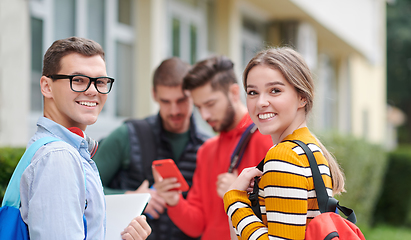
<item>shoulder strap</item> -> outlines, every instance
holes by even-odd
[[[19,209],[20,205],[20,183],[22,175],[25,170],[31,162],[32,159],[39,148],[48,143],[56,141],[60,141],[62,140],[54,137],[44,137],[39,139],[32,143],[29,147],[24,153],[16,167],[13,173],[8,185],[3,199],[2,206],[10,206]],[[83,222],[84,226],[85,240],[87,237],[87,223],[86,218],[84,213],[83,215]],[[83,166],[84,181],[86,188],[86,174]],[[85,204],[87,209],[87,198]]]
[[[300,146],[304,151],[308,159],[312,173],[313,181],[319,207],[321,213],[328,212],[329,212],[327,208],[327,204],[329,196],[328,196],[325,185],[322,178],[315,158],[312,151],[311,150],[306,144],[301,141],[297,140],[286,140],[292,142]],[[335,212],[335,206],[334,208],[333,212],[334,210]]]
[[[249,199],[251,203],[251,207],[255,215],[261,220],[262,220],[262,216],[260,206],[258,197],[259,191],[259,187],[258,185],[259,181],[259,177],[254,177],[254,184],[252,193],[250,193],[249,198]],[[264,161],[264,159],[262,159],[258,165],[255,167],[261,171],[263,171]]]
[[[83,219],[84,231],[85,236],[84,240],[87,239],[87,222],[85,214],[85,211],[84,211],[83,215]],[[84,185],[85,183],[85,192],[87,195],[87,191],[86,176],[85,167],[83,164]],[[85,208],[84,210],[86,210],[88,205],[88,201],[86,197],[85,202]]]
[[[301,141],[297,140],[286,140],[296,144],[300,146],[304,151],[309,161],[312,173],[315,191],[316,192],[319,209],[321,213],[330,212],[334,212],[337,207],[346,217],[347,215],[347,220],[348,220],[355,224],[356,222],[356,217],[354,212],[352,209],[339,205],[339,201],[334,198],[329,196],[328,195],[316,161],[312,151],[306,144]]]
[[[230,166],[228,170],[229,173],[233,172],[234,169],[237,168],[241,161],[244,153],[252,134],[257,130],[257,126],[253,123],[251,123],[243,133],[236,147],[231,156],[231,162]]]
[[[2,206],[12,206],[18,209],[20,206],[20,183],[21,177],[23,173],[30,163],[34,155],[40,147],[48,143],[55,141],[59,141],[60,139],[53,137],[45,137],[36,141],[32,144],[30,146],[25,152],[21,158],[14,171],[8,185],[3,199]]]
[[[155,146],[156,146],[155,137],[150,125],[146,119],[143,119],[139,120],[133,120],[127,121],[131,123],[135,130],[135,132],[139,140],[141,153],[141,160],[142,158],[141,164],[143,168],[143,172],[149,171],[150,174],[151,172],[151,165],[154,160],[155,160],[157,153]],[[129,156],[132,157],[134,156]]]
[[[261,171],[263,171],[264,161],[266,159],[262,159],[258,165],[255,167]]]

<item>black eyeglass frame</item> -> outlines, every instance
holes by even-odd
[[[92,82],[94,82],[94,85],[97,91],[102,94],[108,94],[111,90],[115,79],[110,77],[105,76],[93,78],[85,75],[80,74],[72,75],[62,75],[56,74],[58,75],[53,75],[45,76],[54,80],[63,79],[69,79],[70,81],[70,87],[72,91],[77,92],[84,92],[88,90]],[[88,78],[89,80],[87,87],[83,90],[82,91],[74,90],[72,86],[72,81],[74,77],[79,76],[80,76]],[[103,78],[109,79],[112,81],[109,88],[107,92],[102,92],[98,89],[97,84],[97,80]]]

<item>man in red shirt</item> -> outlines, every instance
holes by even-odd
[[[243,134],[252,123],[245,106],[241,101],[240,96],[241,92],[233,68],[233,63],[226,57],[221,56],[212,58],[196,63],[184,79],[183,88],[190,91],[195,105],[198,109],[203,119],[208,122],[215,132],[219,132],[220,134],[206,141],[197,152],[197,167],[194,174],[192,186],[185,200],[178,191],[172,190],[180,185],[174,178],[162,179],[155,172],[156,187],[158,194],[164,198],[168,206],[168,213],[173,222],[186,234],[193,237],[199,237],[203,240],[230,239],[230,228],[227,216],[225,212],[222,197],[237,176],[244,168],[255,166],[264,158],[266,153],[273,144],[270,136],[261,134],[258,130],[252,133],[241,160],[232,173],[228,172],[231,162],[231,156]]]

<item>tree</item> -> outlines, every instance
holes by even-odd
[[[402,126],[399,132],[399,143],[411,143],[411,0],[397,0],[387,5],[387,93],[388,103],[400,108],[407,116],[406,124]]]

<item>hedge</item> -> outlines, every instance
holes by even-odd
[[[383,190],[375,212],[375,223],[383,223],[398,226],[411,226],[411,203],[410,205],[411,199],[411,146],[403,146],[389,153],[389,162],[383,185]]]
[[[387,152],[378,145],[371,144],[361,139],[356,138],[352,136],[344,136],[334,133],[319,135],[321,141],[336,158],[343,170],[346,178],[345,185],[346,192],[339,195],[335,196],[340,202],[341,205],[354,209],[359,225],[364,226],[371,226],[373,223],[373,214],[379,197],[381,193],[383,178],[387,164]]]
[[[340,204],[354,209],[358,219],[358,223],[363,226],[370,226],[372,223],[373,213],[379,197],[383,178],[385,171],[387,160],[387,153],[379,146],[370,144],[362,140],[349,136],[342,136],[338,134],[318,134],[319,138],[329,151],[334,155],[344,171],[346,179],[346,188],[347,192],[335,197],[340,200]],[[0,198],[2,198],[9,179],[18,161],[24,152],[24,148],[0,148]],[[404,184],[411,184],[411,179]],[[411,177],[411,172],[407,175]],[[411,223],[411,214],[409,214],[410,218]]]
[[[6,188],[13,172],[19,160],[23,154],[25,150],[25,148],[16,148],[6,147],[4,148],[0,148],[0,202],[2,201]]]

